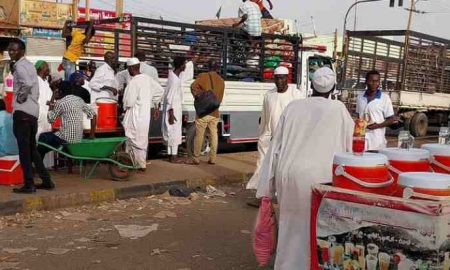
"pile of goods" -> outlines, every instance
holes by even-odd
[[[289,25],[285,24],[284,20],[276,19],[262,19],[262,32],[268,34],[280,34],[282,35],[289,34]],[[242,19],[238,18],[223,18],[219,19],[204,20],[196,21],[195,24],[200,25],[210,26],[217,27],[232,27],[233,24],[237,23]]]

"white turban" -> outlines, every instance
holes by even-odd
[[[127,61],[127,65],[128,67],[140,64],[140,63],[139,59],[138,59],[134,57],[132,58],[131,58]]]
[[[334,71],[327,67],[323,67],[316,70],[313,75],[312,82],[315,91],[316,91],[320,93],[326,93],[330,92],[333,88],[336,82],[336,75]]]
[[[274,72],[274,75],[288,75],[289,73],[289,72],[288,68],[287,68],[283,66],[280,66],[276,68]]]

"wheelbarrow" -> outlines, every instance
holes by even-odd
[[[65,144],[59,148],[55,148],[47,144],[40,142],[38,144],[68,158],[79,161],[80,165],[80,176],[83,177],[83,163],[89,161],[95,162],[93,166],[89,171],[86,166],[84,172],[84,179],[89,179],[94,173],[97,167],[101,163],[108,163],[108,168],[113,180],[118,181],[123,181],[128,180],[133,170],[136,169],[134,159],[133,153],[127,153],[122,149],[127,139],[126,137],[114,137],[110,138],[84,139],[78,143]]]

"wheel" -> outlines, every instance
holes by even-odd
[[[110,163],[108,167],[112,178],[115,181],[124,181],[129,180],[129,178],[131,174],[131,170],[127,168],[124,168],[119,165],[112,163]],[[112,159],[124,165],[132,166],[134,165],[133,160],[129,154],[125,152],[116,152],[112,157]]]
[[[428,126],[428,118],[426,114],[421,112],[419,112],[415,114],[411,120],[410,125],[410,130],[412,135],[416,137],[422,137],[426,135],[427,134]]]
[[[186,151],[187,149],[188,156],[192,157],[194,152],[194,144],[195,136],[196,132],[195,123],[193,123],[189,125],[189,126],[186,133]],[[210,144],[209,131],[207,130],[206,129],[203,144],[201,150],[201,155],[207,155],[210,151]]]

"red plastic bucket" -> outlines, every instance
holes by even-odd
[[[381,154],[369,153],[365,153],[362,155],[354,155],[350,153],[339,153],[334,156],[333,169],[333,185],[337,187],[359,191],[366,192],[388,195],[392,194],[394,180],[390,174],[387,165],[387,157]]]
[[[406,172],[431,172],[430,161],[430,154],[428,150],[415,148],[409,149],[391,148],[387,148],[379,151],[380,153],[386,155],[389,161],[388,167],[396,182],[397,181],[399,174]]]
[[[437,173],[443,173],[450,174],[450,145],[438,144],[426,144],[422,145],[422,149],[424,149],[428,150],[431,154],[430,162],[431,164],[432,169]]]
[[[4,100],[6,107],[6,111],[10,113],[12,113],[13,109],[13,92],[11,91],[6,91],[6,96],[5,94]]]
[[[0,185],[18,185],[23,184],[23,173],[19,160],[19,156],[6,156],[0,158]]]
[[[118,108],[117,101],[111,99],[105,98],[100,98],[96,100],[96,103],[98,107],[97,122],[97,128],[102,129],[113,129],[117,127],[117,120],[118,122],[117,116]]]
[[[423,172],[413,172],[411,173],[404,173],[399,176],[400,193],[398,191],[398,195],[404,198],[428,199],[429,200],[450,200],[450,175],[447,174]]]
[[[265,68],[263,74],[263,78],[266,79],[273,79],[274,75],[274,69],[272,68]]]

